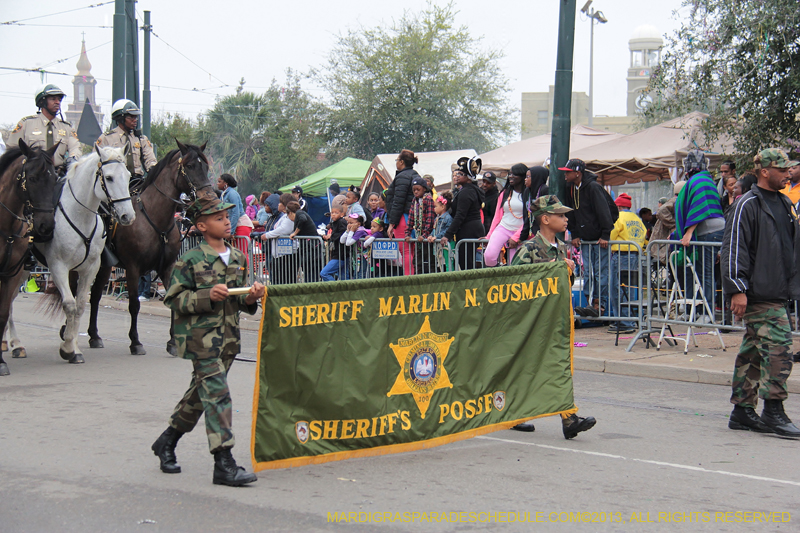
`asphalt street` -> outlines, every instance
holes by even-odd
[[[36,307],[37,296],[20,295],[15,306],[16,325],[30,355],[25,360],[6,358],[12,375],[0,378],[0,532],[289,531],[562,531],[570,528],[597,531],[800,531],[800,441],[728,430],[729,387],[587,372],[575,373],[576,402],[583,414],[597,417],[597,427],[571,441],[564,440],[558,418],[538,419],[536,433],[500,432],[428,450],[258,473],[257,483],[238,489],[211,484],[213,462],[202,427],[182,438],[177,449],[182,474],[163,475],[149,447],[166,426],[167,417],[189,383],[191,363],[168,356],[164,349],[168,331],[168,318],[140,316],[140,334],[148,355],[129,356],[127,312],[101,309],[100,327],[107,347],[91,351],[84,333],[79,340],[87,363],[72,366],[58,358],[58,320],[46,319]],[[239,463],[248,467],[255,364],[237,360],[230,373],[237,444],[233,452]],[[243,357],[255,357],[257,334],[244,330]],[[789,397],[787,414],[800,423],[800,397]]]

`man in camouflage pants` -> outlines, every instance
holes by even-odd
[[[540,229],[533,238],[523,243],[511,262],[512,266],[517,265],[559,261],[564,259],[572,271],[575,263],[567,257],[567,245],[557,238],[557,234],[566,231],[568,222],[565,214],[573,209],[563,206],[556,196],[551,195],[540,197],[534,200],[531,209],[530,215],[538,224]],[[592,417],[579,417],[575,413],[568,415],[562,414],[562,429],[565,439],[572,439],[579,433],[591,429],[596,423],[596,419]],[[536,431],[533,423],[529,421],[517,425],[511,428],[518,431],[531,432]]]
[[[735,405],[728,424],[730,429],[770,433],[800,438],[800,431],[784,412],[783,402],[788,396],[786,381],[793,369],[790,351],[792,340],[786,306],[788,300],[800,298],[800,228],[796,212],[788,197],[780,193],[788,181],[788,167],[795,165],[782,149],[763,149],[754,159],[757,184],[737,201],[733,215],[727,220],[721,253],[721,268],[724,292],[731,297],[731,311],[745,321],[746,331],[735,362],[731,401]],[[764,408],[760,417],[755,412],[759,395],[764,401]]]
[[[187,215],[205,238],[201,244],[185,253],[175,264],[164,303],[176,312],[174,328],[179,357],[191,360],[194,366],[190,386],[174,410],[167,429],[152,446],[153,453],[160,458],[161,470],[166,473],[179,473],[181,469],[175,457],[175,446],[182,435],[192,430],[204,413],[209,447],[215,459],[213,483],[236,486],[256,481],[256,476],[237,466],[231,454],[234,443],[232,428],[232,404],[226,376],[240,348],[239,311],[255,314],[258,300],[265,294],[264,286],[257,282],[243,295],[230,295],[228,289],[245,286],[247,279],[246,260],[244,254],[226,243],[225,238],[230,236],[231,225],[227,210],[232,204],[223,203],[214,194],[198,198],[187,211]]]

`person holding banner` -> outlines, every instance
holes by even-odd
[[[203,242],[180,257],[172,270],[171,282],[163,303],[174,311],[175,321],[174,327],[178,356],[192,361],[193,369],[190,387],[174,409],[167,428],[151,447],[164,473],[181,473],[175,454],[175,447],[183,434],[191,431],[204,413],[209,447],[215,461],[213,483],[239,487],[257,480],[255,474],[246,472],[237,465],[231,453],[235,441],[232,429],[232,405],[226,375],[240,350],[239,313],[244,311],[252,315],[258,310],[258,301],[265,296],[265,287],[256,281],[245,294],[231,296],[229,289],[245,286],[247,279],[245,255],[225,242],[232,230],[227,211],[232,205],[221,201],[213,195],[200,196],[187,210],[187,214],[204,238]]]
[[[512,261],[511,266],[565,260],[570,268],[574,271],[574,262],[567,256],[567,244],[557,239],[557,234],[567,230],[568,222],[566,215],[573,208],[566,207],[553,195],[546,195],[533,201],[531,215],[540,229],[533,238],[523,243]],[[596,419],[592,417],[580,417],[573,413],[569,415],[562,414],[562,429],[565,439],[573,439],[578,433],[590,430],[596,423]],[[518,431],[529,432],[535,431],[535,425],[529,421],[517,425],[511,428]]]

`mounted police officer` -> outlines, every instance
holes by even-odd
[[[61,103],[66,94],[54,84],[46,84],[35,93],[35,102],[40,111],[36,114],[23,118],[12,131],[8,141],[9,146],[17,146],[20,139],[24,140],[28,146],[46,149],[60,143],[54,155],[54,165],[62,176],[66,172],[66,168],[81,156],[80,144],[76,133],[69,122],[55,115],[60,115]]]
[[[126,99],[120,99],[113,104],[111,118],[117,123],[117,127],[103,134],[96,142],[97,146],[127,147],[127,160],[126,165],[131,174],[131,185],[132,189],[143,181],[144,176],[157,162],[152,146],[147,137],[142,135],[140,130],[136,129],[141,112],[133,101]]]

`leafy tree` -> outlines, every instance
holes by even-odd
[[[182,142],[195,144],[199,138],[199,132],[198,125],[188,118],[178,113],[168,113],[157,116],[151,123],[151,133],[150,140],[157,148],[157,153],[159,157],[164,155],[173,149],[177,149],[176,138]]]
[[[735,140],[735,149],[743,163],[760,149],[771,146],[793,147],[795,152],[800,149],[798,114],[800,110],[800,15],[797,0],[743,0],[735,2],[724,0],[685,0],[683,5],[691,8],[691,13],[668,41],[663,61],[653,73],[649,87],[653,102],[643,115],[646,120],[652,122],[681,115],[692,110],[700,110],[711,115],[704,128],[712,139],[722,133],[730,134]]]
[[[474,38],[466,26],[455,27],[455,7],[450,3],[442,8],[431,4],[420,14],[406,12],[401,19],[386,27],[360,28],[340,36],[323,70],[315,72],[317,79],[330,95],[327,133],[332,144],[353,152],[359,157],[370,159],[377,153],[393,153],[405,148],[422,151],[474,148],[481,153],[492,148],[515,129],[514,114],[506,99],[506,79],[497,64],[503,55],[500,51],[479,49],[480,40]]]
[[[320,150],[324,145],[323,138],[319,135],[323,114],[319,105],[301,88],[299,76],[288,69],[285,85],[281,86],[274,80],[265,93],[260,95],[243,90],[243,78],[236,94],[223,98],[203,116],[199,127],[201,140],[209,140],[211,154],[224,170],[236,176],[242,184],[240,192],[257,193],[263,189],[274,190],[283,185],[321,169],[329,163],[317,159]]]

